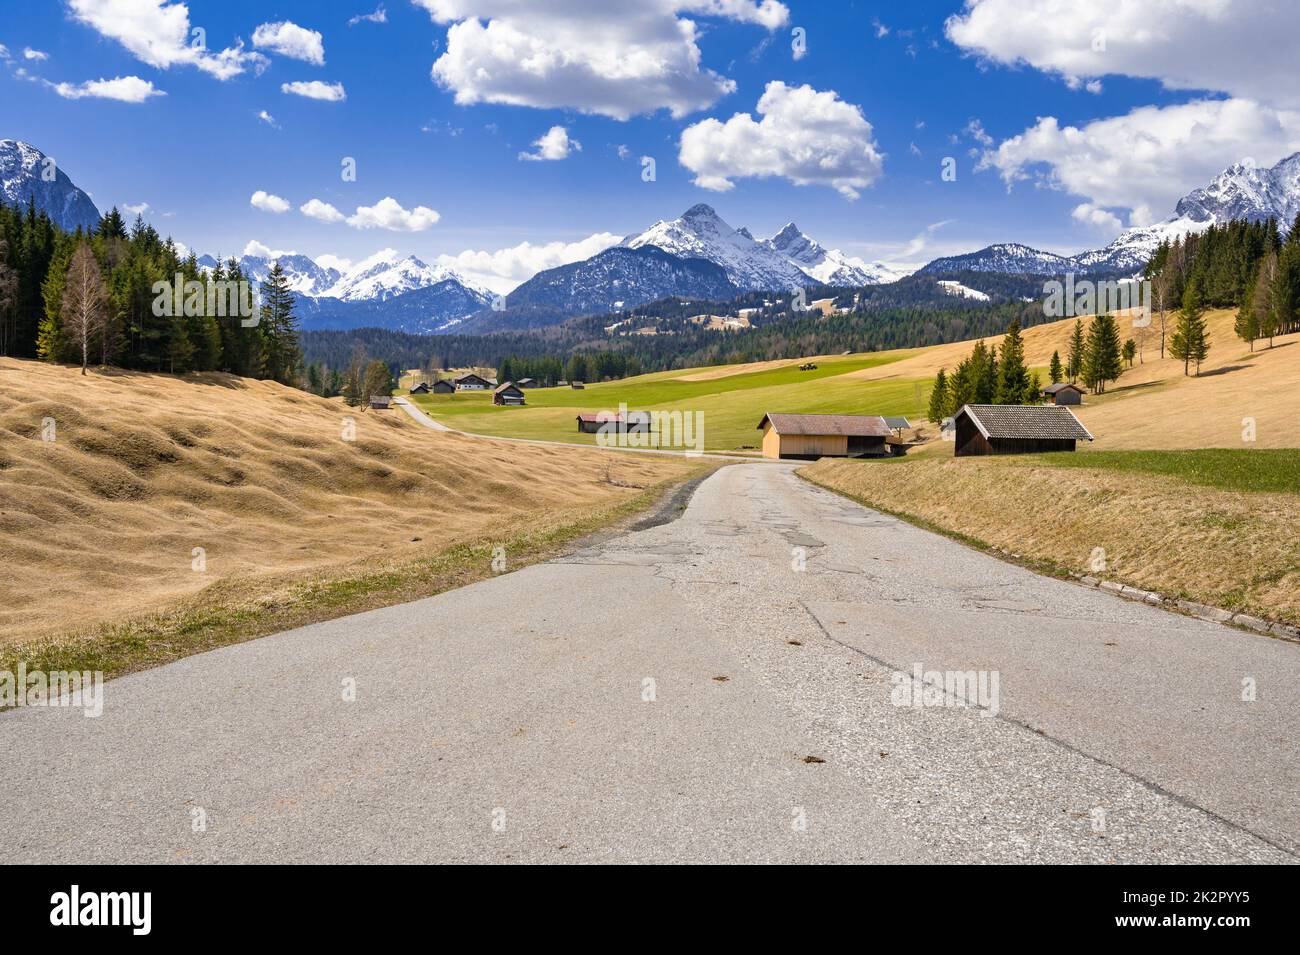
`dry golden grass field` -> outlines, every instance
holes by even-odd
[[[1300,335],[1278,336],[1272,349],[1257,341],[1254,352],[1233,333],[1234,310],[1211,310],[1205,315],[1212,349],[1199,377],[1184,377],[1182,363],[1169,357],[1158,358],[1159,315],[1147,329],[1133,329],[1122,317],[1119,322],[1121,338],[1131,338],[1143,345],[1142,358],[1101,396],[1088,396],[1076,413],[1098,440],[1083,450],[1160,449],[1219,447],[1300,448],[1300,418],[1295,413],[1295,399],[1288,394],[1300,381]],[[925,348],[901,360],[852,372],[851,377],[872,382],[933,377],[942,366],[951,372],[973,347],[973,341]],[[1064,362],[1074,318],[1026,329],[1023,333],[1027,364],[1045,369],[1056,349]],[[1242,436],[1244,418],[1254,421],[1255,440],[1247,445]],[[927,453],[951,453],[951,446],[938,446]],[[984,339],[990,346],[1000,344],[1001,335]],[[1170,335],[1176,317],[1171,313],[1167,319]]]
[[[180,378],[109,370],[81,376],[78,369],[0,358],[0,645],[77,631],[91,633],[142,618],[212,606],[266,609],[299,587],[352,579],[355,591],[385,587],[382,578],[365,583],[366,575],[397,573],[403,595],[420,595],[421,583],[408,570],[452,549],[526,540],[529,547],[611,517],[659,484],[689,476],[702,466],[678,458],[504,443],[435,432],[417,425],[401,411],[364,412],[276,384],[213,374]],[[347,416],[355,419],[355,440],[343,440]],[[53,421],[52,441],[42,440],[45,419]],[[205,570],[196,568],[196,548],[202,548]],[[342,600],[334,615],[357,606]]]

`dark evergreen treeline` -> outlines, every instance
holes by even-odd
[[[83,361],[151,371],[221,371],[297,384],[302,366],[292,294],[277,266],[261,288],[261,303],[256,303],[256,283],[250,282],[244,310],[224,290],[248,281],[233,258],[206,273],[199,268],[193,253],[182,259],[170,239],[165,239],[138,215],[130,230],[116,208],[104,215],[93,233],[63,231],[30,202],[26,211],[0,203],[0,354],[57,361]],[[73,267],[78,250],[84,246],[92,252],[98,276]],[[67,281],[73,271],[79,281],[74,289]]]
[[[590,358],[610,353],[645,372],[850,351],[859,352],[932,345],[998,334],[1016,319],[1024,328],[1046,321],[1041,303],[1009,302],[994,304],[955,299],[943,306],[921,305],[873,309],[864,307],[845,314],[823,314],[784,308],[751,318],[753,328],[723,331],[709,330],[683,316],[668,317],[676,308],[671,302],[655,303],[622,315],[579,318],[546,329],[475,336],[424,336],[380,329],[303,332],[302,341],[307,361],[336,368],[345,366],[357,345],[396,368],[497,366],[503,356],[533,359],[564,355],[565,377],[574,378],[567,366],[575,353]],[[635,334],[637,319],[655,317],[655,334]],[[605,327],[627,319],[626,334],[606,334]],[[620,377],[616,359],[605,359],[607,376]],[[687,312],[698,315],[703,305],[697,302]]]
[[[1253,347],[1254,341],[1300,330],[1300,216],[1283,241],[1276,219],[1259,222],[1235,220],[1160,246],[1147,266],[1146,276],[1151,280],[1154,307],[1159,311],[1206,307],[1239,308],[1236,333]],[[1176,350],[1184,353],[1189,347],[1184,340]],[[1194,341],[1191,348],[1193,362],[1198,350]],[[1165,336],[1162,325],[1161,345],[1163,354]]]

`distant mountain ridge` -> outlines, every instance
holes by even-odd
[[[814,285],[853,288],[890,284],[910,274],[879,262],[870,263],[821,245],[791,222],[767,239],[756,239],[747,228],[732,228],[711,205],[699,202],[676,219],[661,220],[592,257],[538,272],[503,298],[452,270],[388,248],[344,270],[299,253],[242,256],[241,267],[248,277],[260,283],[278,261],[298,301],[304,329],[344,329],[368,326],[424,333],[476,332],[552,325],[569,317],[628,309],[665,297],[722,301],[747,292],[783,293]],[[933,259],[915,273],[925,276],[988,274],[1017,275],[1132,275],[1140,271],[1161,243],[1234,219],[1277,219],[1285,232],[1300,213],[1300,152],[1266,168],[1247,161],[1232,164],[1206,184],[1180,199],[1171,218],[1152,225],[1126,229],[1106,247],[1062,256],[1013,242],[994,244],[973,252]],[[32,201],[62,228],[93,230],[101,217],[92,200],[37,148],[19,140],[0,140],[0,199],[13,206]],[[214,268],[216,260],[204,254],[199,265]]]

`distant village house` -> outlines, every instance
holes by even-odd
[[[493,390],[493,404],[504,406],[521,406],[525,404],[525,396],[522,390],[512,382],[505,382]]]

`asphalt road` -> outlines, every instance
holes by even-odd
[[[69,710],[31,709],[0,713],[0,748],[7,768],[0,823],[8,861],[270,862],[429,861],[557,862],[1294,862],[1300,849],[1300,770],[1294,720],[1300,709],[1300,648],[1031,574],[806,485],[784,464],[725,467],[700,485],[683,517],[444,595],[279,634],[109,682],[100,719]],[[940,692],[909,706],[914,664],[926,671],[985,671],[987,708]],[[1242,680],[1255,679],[1256,701],[1242,701]]]

